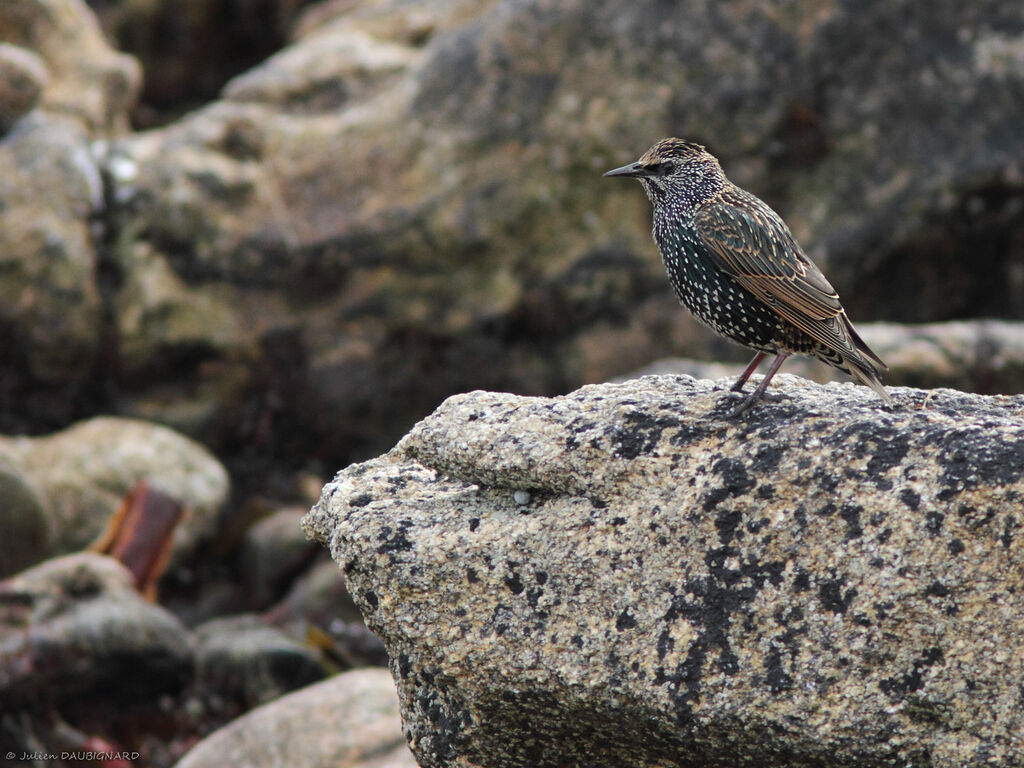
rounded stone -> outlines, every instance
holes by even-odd
[[[341,674],[289,694],[249,712],[203,740],[179,761],[174,768],[207,768],[228,764],[245,768],[259,768],[280,764],[300,765],[312,768],[356,768],[373,765],[382,768],[413,768],[417,765],[405,743],[394,684],[389,673],[382,669],[362,669]]]
[[[3,502],[0,506],[0,529],[4,534],[0,539],[0,577],[8,576],[45,559],[52,551],[52,535],[49,521],[50,517],[47,501],[25,474],[12,462],[0,455],[0,498]]]
[[[22,117],[36,107],[49,81],[48,69],[42,59],[35,53],[22,47],[6,43],[0,43],[0,131],[5,132]]]

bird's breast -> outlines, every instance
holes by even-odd
[[[656,222],[654,234],[670,282],[680,300],[696,318],[720,334],[752,348],[775,350],[782,330],[782,321],[775,313],[716,265],[694,229],[686,226],[659,226]]]

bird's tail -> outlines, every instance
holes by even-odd
[[[851,358],[846,358],[846,370],[855,378],[866,385],[870,387],[889,405],[893,405],[893,401],[878,377],[878,371],[870,363],[866,364]]]
[[[887,369],[886,365],[877,354],[875,354],[857,332],[844,314],[845,326],[855,355],[845,355],[846,369],[853,377],[870,387],[890,406],[894,403],[879,379],[879,368]]]
[[[843,318],[845,321],[846,330],[849,335],[855,349],[868,357],[876,366],[882,369],[886,369],[889,367],[870,348],[864,340],[862,339],[844,313]]]

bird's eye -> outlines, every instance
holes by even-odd
[[[647,170],[650,175],[663,176],[669,175],[673,169],[673,164],[668,161],[663,161],[665,162],[654,163],[648,166]]]

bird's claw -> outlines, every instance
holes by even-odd
[[[740,400],[738,404],[728,409],[721,417],[725,419],[733,419],[742,415],[751,409],[761,398],[752,395],[748,395],[738,392],[740,396]],[[731,390],[723,399],[723,403],[734,400],[733,392],[737,392],[736,390]]]

